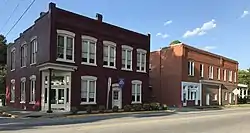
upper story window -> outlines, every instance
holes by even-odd
[[[217,79],[220,80],[221,76],[220,72],[221,74],[220,69],[220,68],[217,68]]]
[[[26,43],[22,45],[21,46],[21,50],[20,48],[21,54],[21,67],[25,67],[26,66],[27,56],[27,44]]]
[[[128,70],[132,71],[132,54],[133,48],[129,46],[125,45],[122,45],[122,70]]]
[[[200,64],[200,77],[204,77],[204,65],[202,64]]]
[[[237,72],[234,72],[234,82],[237,82]]]
[[[31,50],[31,54],[30,57],[31,55],[31,60],[30,61],[31,65],[36,64],[37,60],[37,38],[36,37],[32,39],[31,40],[31,47],[30,45]]]
[[[213,66],[209,66],[209,79],[213,79]]]
[[[225,82],[227,78],[227,73],[225,68],[223,71],[223,76],[225,78],[223,78]]]
[[[15,69],[16,55],[16,50],[14,47],[11,51],[10,57],[11,56],[10,58],[11,62],[10,63],[11,71],[14,71]]]
[[[103,66],[106,67],[116,68],[116,44],[112,42],[108,41],[103,41]]]
[[[91,76],[82,76],[81,79],[81,104],[95,104],[96,102],[96,85],[97,77]]]
[[[137,49],[137,72],[146,72],[146,57],[147,51],[142,49]]]
[[[96,58],[96,47],[97,39],[93,37],[87,36],[82,36],[82,57],[81,55],[82,59],[82,64],[91,65],[97,66],[95,65],[97,65],[96,61],[97,63]]]
[[[228,79],[231,83],[232,82],[232,78],[233,74],[232,76],[232,71],[229,71],[228,74]]]
[[[71,32],[63,30],[57,30],[57,61],[73,62],[72,63],[74,62],[74,40],[75,34]]]
[[[194,76],[195,66],[194,67],[194,62],[190,61],[188,61],[188,75],[190,76]]]

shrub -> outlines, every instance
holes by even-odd
[[[92,113],[92,107],[91,106],[87,106],[86,110],[88,114]]]
[[[159,110],[160,108],[160,103],[151,103],[150,106],[151,109],[154,110]]]
[[[141,111],[142,109],[142,105],[140,104],[134,104],[133,107],[134,110],[137,111]]]
[[[114,106],[112,109],[113,112],[118,112],[119,111],[119,107],[118,106]]]
[[[166,104],[163,104],[162,107],[163,110],[167,110],[168,108]]]
[[[71,113],[73,114],[77,114],[78,110],[78,108],[76,107],[71,107]]]
[[[144,104],[143,105],[143,109],[147,111],[151,110],[150,105],[151,104],[146,103]]]
[[[99,111],[100,113],[104,113],[105,110],[105,106],[104,105],[100,105],[99,107]]]
[[[124,111],[127,112],[131,111],[131,107],[132,109],[131,105],[125,105],[124,107]]]

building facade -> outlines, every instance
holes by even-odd
[[[150,92],[148,82],[149,77],[148,72],[150,41],[150,35],[145,35],[128,30],[103,22],[103,18],[101,14],[97,14],[95,19],[90,18],[61,9],[56,7],[55,3],[49,3],[49,12],[43,12],[33,25],[21,34],[19,38],[15,40],[15,44],[8,46],[8,55],[7,60],[8,66],[7,70],[6,91],[6,95],[7,105],[30,110],[48,110],[50,103],[52,110],[59,110],[70,111],[74,106],[80,110],[84,110],[86,106],[90,106],[97,107],[102,105],[111,108],[114,106],[121,108],[127,104],[131,104],[147,102],[150,97]]]
[[[237,103],[237,94],[233,93],[237,87],[237,80],[238,62],[215,54],[180,43],[181,44],[172,44],[168,47],[162,49],[158,51],[151,52],[150,57],[150,64],[151,68],[150,72],[150,77],[153,94],[158,102],[164,103],[170,106],[198,106],[219,105],[232,104]]]

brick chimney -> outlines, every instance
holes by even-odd
[[[96,14],[96,19],[101,22],[102,22],[103,16],[101,14],[97,13]]]

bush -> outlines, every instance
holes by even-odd
[[[142,105],[140,104],[133,104],[133,109],[136,111],[141,111],[142,109]]]
[[[125,105],[124,108],[125,113],[126,112],[130,112],[132,107],[130,106],[132,105]]]
[[[113,112],[118,112],[119,111],[119,107],[118,106],[114,106],[112,109]]]
[[[162,107],[163,110],[167,110],[168,108],[166,104],[163,104]]]
[[[151,104],[146,103],[144,104],[143,105],[143,109],[147,111],[151,110],[150,105]]]
[[[154,110],[160,110],[160,103],[151,103],[150,106],[151,109]]]
[[[73,114],[77,114],[78,110],[78,108],[76,107],[71,107],[71,113]]]
[[[104,113],[105,110],[105,106],[104,105],[100,105],[99,107],[99,111],[100,113]]]
[[[90,106],[89,105],[86,109],[86,110],[88,114],[92,113],[92,107]]]

